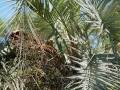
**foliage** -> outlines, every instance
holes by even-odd
[[[120,30],[120,15],[119,11],[120,5],[120,0],[11,0],[9,1],[14,2],[15,6],[14,14],[5,28],[9,28],[7,35],[14,31],[19,31],[20,33],[17,40],[13,38],[11,42],[12,47],[16,48],[17,56],[14,60],[11,60],[5,63],[2,63],[3,68],[1,68],[1,89],[7,90],[8,86],[12,90],[44,90],[88,90],[120,90],[120,82],[119,78],[120,74],[119,70],[120,66],[119,56],[117,51],[118,47],[116,47],[119,41],[120,33],[119,28]]]

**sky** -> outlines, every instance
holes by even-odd
[[[14,3],[9,0],[0,0],[0,19],[1,19],[5,21],[9,20],[10,18],[13,14],[12,14],[14,11],[14,4],[13,6]]]

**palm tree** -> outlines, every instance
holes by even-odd
[[[118,24],[119,24],[120,19],[118,18],[119,16],[118,7],[119,9],[119,1],[113,0],[76,0],[76,1],[81,7],[81,20],[83,20],[84,27],[88,27],[83,30],[87,30],[87,32],[91,45],[91,47],[93,47],[90,53],[92,53],[92,56],[89,55],[89,53],[87,53],[88,58],[84,59],[84,58],[80,61],[73,61],[76,63],[80,65],[82,67],[78,67],[70,66],[79,73],[77,74],[79,75],[75,75],[68,78],[77,79],[77,80],[71,82],[67,87],[72,90],[78,90],[76,89],[87,90],[118,90],[120,89],[119,85],[120,81],[115,79],[119,78],[119,58],[120,57],[116,56],[117,49],[116,51],[116,45],[119,41],[119,29],[120,29]],[[105,54],[105,47],[102,45],[107,45],[108,42],[111,46],[113,51],[113,55],[111,58],[111,55]],[[88,52],[87,49],[86,52]],[[98,49],[97,51],[95,50]],[[109,47],[108,49],[110,49]],[[115,53],[115,57],[114,55]],[[114,72],[114,76],[113,74]],[[96,49],[93,49],[94,48]],[[100,50],[101,49],[103,50]],[[111,59],[113,60],[110,60]]]
[[[46,33],[41,36],[42,37],[46,40],[52,40],[54,43],[53,47],[54,46],[60,54],[65,63],[73,70],[70,70],[70,74],[74,74],[72,76],[66,77],[72,79],[70,83],[64,89],[71,90],[118,90],[120,89],[119,84],[120,84],[119,75],[119,64],[120,66],[118,55],[116,55],[116,45],[119,41],[119,37],[120,21],[119,16],[120,18],[119,8],[120,8],[119,4],[119,0],[14,0],[9,0],[14,3],[15,7],[14,13],[11,19],[7,22],[10,24],[6,25],[11,30],[16,30],[18,29],[27,32],[31,32],[33,36],[34,39],[39,41],[39,37],[37,37],[41,35],[41,32]],[[21,54],[22,50],[20,50],[19,55],[19,62],[15,62],[17,63],[7,72],[13,72],[14,75],[18,75],[17,81],[18,80],[19,82],[19,75],[14,72],[18,72],[22,72],[20,68],[24,68],[24,63],[20,63],[24,61],[21,58]],[[40,88],[38,81],[37,82],[35,78],[32,79],[35,80],[35,82],[39,90]],[[12,87],[12,85],[15,86],[12,82],[8,82],[8,86]],[[106,53],[106,49],[110,51],[111,47],[112,48],[112,52],[107,51],[107,55]],[[22,90],[23,86],[22,86],[18,89]],[[22,45],[26,45],[22,42],[21,46]],[[61,86],[62,88],[59,90],[63,90],[63,87]],[[10,77],[8,81],[12,80],[11,79]],[[4,68],[6,72],[6,67],[4,67]],[[39,32],[40,34],[39,34],[35,32]],[[35,55],[33,56],[37,55],[39,54],[33,54]],[[27,69],[25,70],[29,69],[31,68],[25,68]],[[7,85],[7,83],[4,84]],[[14,80],[17,78],[13,79]]]

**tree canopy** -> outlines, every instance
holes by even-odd
[[[6,90],[9,88],[11,90],[27,90],[31,88],[31,90],[47,90],[120,90],[120,82],[119,78],[120,74],[120,55],[119,57],[120,49],[120,0],[9,0],[9,2],[13,2],[11,4],[12,8],[14,6],[13,14],[11,18],[4,23],[1,19],[0,22],[0,32],[4,31],[6,32],[5,36],[9,34],[14,31],[20,31],[21,35],[18,35],[19,39],[16,41],[11,42],[11,46],[13,46],[17,49],[16,51],[17,57],[13,60],[6,62],[1,62],[3,67],[1,70],[1,84],[0,88]],[[35,85],[32,88],[31,84]],[[65,83],[61,83],[64,81],[65,79]],[[2,78],[5,82],[3,83]],[[48,82],[48,85],[45,83]]]

